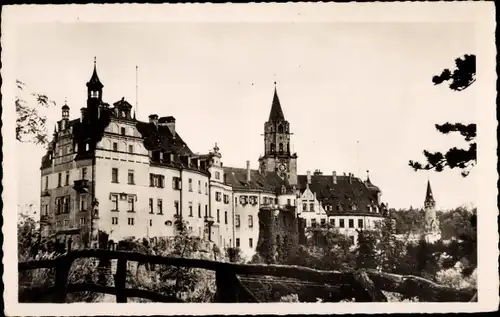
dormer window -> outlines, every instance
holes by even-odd
[[[125,117],[126,115],[124,111],[121,111],[121,117]]]

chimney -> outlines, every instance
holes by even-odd
[[[248,159],[246,162],[246,171],[247,173],[246,178],[247,182],[250,182],[251,178],[250,166],[250,162]]]
[[[309,186],[311,183],[311,173],[308,169],[307,174],[307,185]]]
[[[334,171],[332,172],[333,184],[337,184],[337,178],[336,171]]]
[[[170,116],[165,118],[166,122],[165,124],[169,129],[174,138],[176,137],[175,124],[176,119],[172,116]]]
[[[156,128],[158,125],[158,115],[154,114],[150,114],[152,115],[149,115],[149,122],[154,124]]]

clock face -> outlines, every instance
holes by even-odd
[[[282,163],[283,164],[278,165],[280,166],[278,167],[281,172],[284,172],[286,169],[286,165]]]

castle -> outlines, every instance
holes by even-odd
[[[291,132],[275,87],[269,118],[264,125],[264,155],[259,158],[259,170],[250,170],[250,161],[242,168],[224,166],[221,152],[217,145],[207,154],[198,154],[193,152],[178,133],[174,117],[151,114],[147,123],[137,120],[131,104],[122,98],[111,105],[103,101],[103,85],[99,78],[94,60],[94,69],[87,86],[86,107],[81,108],[81,118],[69,119],[69,105],[62,106],[62,114],[41,165],[41,205],[40,219],[43,236],[58,236],[67,243],[95,247],[99,242],[99,232],[107,233],[110,241],[118,241],[127,237],[144,238],[175,236],[179,231],[174,222],[179,219],[185,220],[190,234],[209,240],[221,248],[238,247],[246,257],[254,255],[259,235],[259,210],[266,207],[293,213],[308,227],[331,225],[357,242],[357,229],[374,228],[375,222],[382,220],[388,205],[381,203],[381,190],[368,179],[362,180],[351,174],[338,175],[334,172],[325,176],[318,170],[302,175],[297,174],[298,154],[290,152]]]

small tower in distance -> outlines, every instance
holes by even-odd
[[[425,226],[424,230],[425,240],[430,243],[436,242],[441,239],[441,234],[439,226],[439,221],[436,216],[436,202],[433,195],[430,183],[428,180],[427,186],[426,195],[424,203],[424,212]]]

